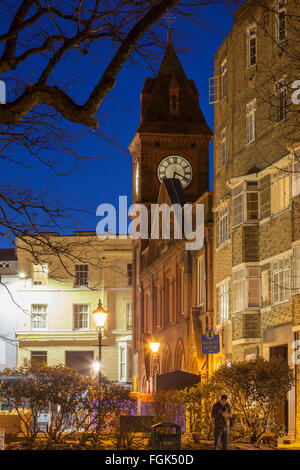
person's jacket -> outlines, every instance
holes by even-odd
[[[231,419],[227,418],[227,419],[223,417],[221,413],[225,411],[226,411],[231,414],[231,409],[229,404],[227,403],[223,406],[219,401],[213,405],[212,412],[212,417],[214,418],[216,427],[222,427],[228,425],[229,427]]]

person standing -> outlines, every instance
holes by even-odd
[[[218,402],[213,405],[211,414],[214,419],[215,423],[215,432],[214,449],[219,450],[222,441],[222,450],[227,450],[227,444],[229,436],[230,424],[230,418],[232,418],[231,409],[229,404],[227,395],[223,394]]]

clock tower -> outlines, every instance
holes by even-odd
[[[167,183],[166,178],[173,182],[177,178],[181,183],[182,198],[188,203],[194,203],[209,190],[209,143],[212,137],[212,132],[207,124],[199,105],[199,95],[193,80],[188,79],[176,54],[171,41],[171,33],[169,30],[167,46],[156,77],[146,79],[141,95],[141,118],[135,135],[129,148],[133,158],[133,203],[141,203],[148,207],[153,203],[157,203],[162,186]],[[145,332],[148,328],[145,316],[149,308],[149,299],[156,298],[153,290],[149,297],[143,284],[143,274],[145,270],[145,255],[149,245],[149,240],[138,239],[133,241],[133,271],[133,367],[135,380],[140,390],[144,388],[141,382],[147,368],[147,360],[144,353],[146,337]]]
[[[156,203],[161,183],[163,178],[178,178],[185,192],[187,201],[194,202],[209,189],[209,143],[212,137],[212,133],[206,122],[199,105],[199,95],[193,80],[187,78],[173,47],[169,36],[167,47],[158,72],[156,78],[146,78],[141,95],[141,119],[135,136],[129,148],[133,157],[133,203]]]

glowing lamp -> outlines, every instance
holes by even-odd
[[[99,361],[95,361],[94,363],[93,361],[93,370],[95,374],[98,373],[99,373],[100,369],[101,366]]]
[[[93,313],[94,318],[97,330],[103,328],[107,317],[108,311],[104,309],[100,300],[99,301],[98,306],[96,310]]]
[[[149,344],[150,348],[153,354],[157,354],[158,350],[159,350],[160,344],[159,342],[152,342],[150,343]]]

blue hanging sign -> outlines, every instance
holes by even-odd
[[[219,334],[215,334],[213,330],[209,330],[203,335],[202,336],[202,353],[205,354],[216,354],[220,352],[220,345]]]

